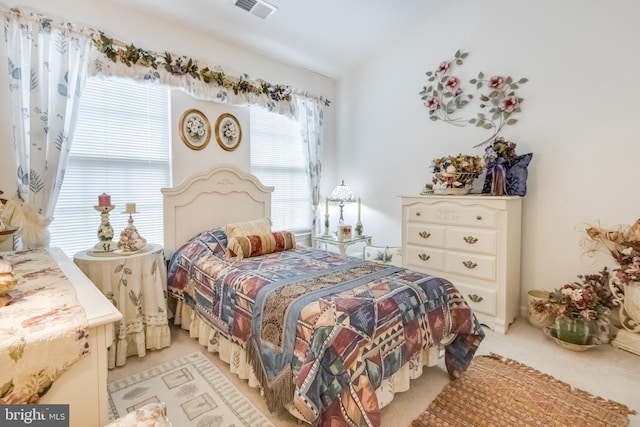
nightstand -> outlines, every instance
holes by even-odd
[[[359,236],[353,236],[347,239],[338,239],[335,234],[323,235],[313,236],[311,239],[317,248],[324,244],[325,250],[329,244],[338,247],[340,255],[345,255],[347,247],[354,244],[359,243],[366,243],[366,245],[371,246],[372,242],[372,236],[365,235]]]
[[[159,245],[151,244],[141,250],[133,253],[111,252],[97,253],[91,250],[78,252],[74,256],[74,262],[80,269],[111,302],[123,314],[122,321],[115,322],[113,342],[109,349],[108,367],[124,366],[129,355],[145,356],[147,349],[155,350],[170,346],[170,329],[168,323],[168,314],[166,294],[167,279],[163,248]]]

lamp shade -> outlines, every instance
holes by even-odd
[[[346,185],[342,179],[342,183],[333,190],[330,196],[330,201],[345,202],[353,202],[356,200],[354,194],[350,188]]]

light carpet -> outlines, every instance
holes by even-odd
[[[569,385],[519,362],[493,354],[483,356],[476,356],[467,370],[456,380],[450,382],[420,417],[412,422],[411,427],[424,427],[428,426],[447,427],[495,426],[500,427],[523,426],[575,426],[604,427],[625,426],[629,424],[628,416],[636,412],[622,404],[595,396],[585,391],[574,388]]]
[[[108,384],[110,407],[110,418],[114,419],[122,416],[133,410],[152,402],[166,402],[168,418],[175,427],[185,427],[274,426],[211,362],[201,351],[177,358],[167,363],[153,367]]]

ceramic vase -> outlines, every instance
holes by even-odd
[[[528,292],[527,301],[527,306],[528,322],[533,326],[540,329],[550,326],[554,324],[556,314],[555,311],[550,303],[549,291],[539,290],[532,290]]]
[[[593,335],[595,328],[594,321],[590,321],[580,318],[570,318],[563,316],[558,316],[555,321],[556,337],[560,340],[569,343],[579,345],[586,345],[590,343],[591,336]]]

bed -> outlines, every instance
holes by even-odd
[[[373,262],[287,242],[287,231],[271,230],[272,234],[244,236],[253,241],[269,238],[277,243],[267,250],[251,250],[242,257],[230,225],[264,222],[270,215],[272,187],[266,187],[255,177],[231,165],[220,165],[190,177],[177,187],[163,189],[165,237],[165,252],[168,257],[168,291],[175,323],[190,331],[190,335],[229,364],[231,371],[262,390],[269,410],[276,411],[283,407],[300,420],[315,425],[380,426],[380,409],[390,403],[395,392],[408,390],[410,379],[420,376],[423,366],[435,366],[442,353],[450,378],[456,378],[466,369],[484,336],[481,326],[462,296],[450,281],[392,265]]]

